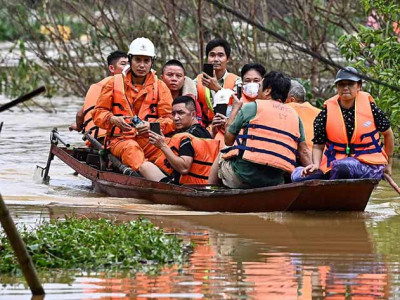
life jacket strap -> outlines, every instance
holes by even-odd
[[[299,142],[299,138],[298,137],[294,135],[289,132],[275,128],[268,126],[257,124],[250,124],[250,123],[244,128],[254,128],[266,130],[274,132],[288,136],[292,139],[297,143]]]
[[[294,148],[290,146],[283,142],[278,141],[276,140],[258,136],[245,134],[246,135],[238,135],[238,138],[256,140],[263,141],[272,143],[280,145],[288,149],[292,152],[297,156],[298,152],[297,149]]]
[[[291,164],[295,167],[299,166],[295,163],[297,162],[281,154],[269,150],[252,147],[248,147],[244,145],[234,145],[234,146],[227,148],[221,150],[222,153],[225,153],[231,151],[229,150],[234,150],[236,149],[245,151],[256,152],[262,153],[270,155],[275,156],[290,163]]]
[[[94,109],[95,105],[94,105],[92,106],[91,106],[85,110],[84,110],[83,114],[84,118],[88,112]]]

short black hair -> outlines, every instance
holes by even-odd
[[[184,96],[180,96],[174,99],[172,103],[172,106],[176,104],[185,103],[185,107],[193,111],[196,111],[196,105],[194,99],[191,97],[186,95]]]
[[[119,50],[118,50],[110,53],[107,58],[107,65],[109,66],[116,62],[121,58],[128,58],[128,57],[127,53]]]
[[[283,103],[286,100],[291,86],[291,82],[290,78],[286,76],[282,73],[277,71],[270,71],[269,73],[264,76],[262,89],[264,92],[267,88],[271,88],[271,98],[275,100],[281,100]]]
[[[241,78],[243,79],[244,76],[248,71],[253,70],[257,71],[261,76],[262,77],[264,77],[266,73],[266,70],[263,65],[262,65],[258,63],[248,63],[243,66],[241,70]]]
[[[208,43],[206,46],[206,57],[208,57],[210,51],[216,47],[220,46],[224,48],[227,58],[229,58],[231,53],[231,48],[229,44],[226,40],[220,38],[216,38],[208,42]]]
[[[173,59],[168,61],[167,61],[162,68],[162,70],[161,74],[163,74],[166,67],[169,66],[177,66],[182,68],[185,75],[185,69],[183,65],[179,60]]]

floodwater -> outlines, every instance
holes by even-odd
[[[399,196],[383,181],[375,190],[365,212],[354,213],[322,212],[238,214],[194,212],[179,206],[155,205],[143,200],[112,198],[93,192],[89,181],[79,176],[74,176],[72,170],[57,159],[53,160],[50,172],[51,180],[49,186],[34,182],[35,165],[45,165],[48,153],[50,130],[55,126],[70,144],[78,145],[82,143],[78,134],[68,132],[67,127],[72,121],[82,99],[59,99],[52,100],[58,113],[49,114],[36,107],[30,112],[17,109],[0,114],[0,119],[4,124],[0,137],[0,190],[16,222],[34,226],[40,219],[59,218],[71,213],[129,220],[143,215],[168,231],[178,234],[187,242],[192,241],[197,244],[186,265],[165,267],[159,275],[89,274],[78,272],[58,272],[51,274],[42,274],[41,279],[47,294],[46,299],[261,299],[400,299],[400,233]],[[20,278],[9,278],[1,275],[0,299],[31,299],[30,291]],[[394,170],[394,180],[400,183],[400,169],[397,165]],[[0,97],[0,104],[7,100]]]

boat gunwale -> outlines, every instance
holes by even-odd
[[[271,192],[277,190],[296,188],[304,188],[314,186],[331,186],[343,184],[357,183],[362,184],[371,184],[375,186],[379,183],[379,179],[350,179],[328,180],[311,180],[300,182],[283,184],[275,186],[254,188],[250,189],[233,189],[223,188],[218,190],[208,189],[209,185],[187,186],[156,182],[140,177],[134,177],[110,171],[101,171],[75,158],[70,154],[71,150],[52,144],[52,150],[53,154],[63,161],[81,175],[90,180],[95,181],[104,186],[111,185],[122,187],[125,189],[134,189],[141,192],[153,191],[164,194],[179,194],[183,196],[200,197],[214,197],[218,195],[223,196],[232,196],[249,194],[267,192]],[[89,176],[88,174],[82,174],[81,170],[73,168],[67,161],[91,169],[91,171],[96,172],[96,177]],[[135,185],[134,180],[149,185],[146,187]],[[106,181],[103,177],[109,177]],[[126,183],[120,183],[124,180]],[[130,181],[133,184],[128,184]]]

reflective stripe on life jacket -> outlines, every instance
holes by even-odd
[[[151,72],[149,76],[154,76],[154,83],[145,87],[138,92],[137,99],[144,97],[143,101],[140,107],[138,114],[139,118],[144,121],[153,122],[158,118],[158,112],[157,108],[158,102],[158,80],[156,75]],[[132,111],[133,108],[125,93],[125,85],[124,81],[128,79],[121,74],[119,74],[114,76],[114,89],[113,96],[112,113],[116,116],[124,116],[128,118],[132,118],[132,117],[137,114]],[[110,134],[112,136],[117,136],[121,135],[121,131],[118,127],[114,127]],[[131,131],[125,132],[124,131],[123,135],[136,134],[136,130],[132,129]],[[148,78],[146,76],[146,81]]]
[[[83,129],[82,128],[82,133],[91,131],[92,136],[97,139],[105,137],[106,133],[106,130],[100,128],[94,124],[91,113],[94,108],[99,97],[101,93],[102,88],[108,81],[111,77],[107,77],[97,83],[91,85],[86,95],[84,103],[83,110],[84,121],[82,125]]]
[[[202,109],[203,121],[206,125],[210,124],[214,116],[212,99],[211,95],[211,91],[209,89],[202,85],[202,80],[203,74],[199,74],[197,77],[197,84],[198,100]],[[238,76],[232,73],[227,73],[224,82],[223,88],[229,89],[233,90],[235,86],[235,83],[238,77]]]
[[[190,138],[194,151],[193,161],[188,174],[181,174],[179,183],[184,184],[207,184],[212,165],[218,154],[219,150],[219,142],[211,139],[204,139],[196,137],[188,133],[178,133],[171,137],[168,143],[168,145],[175,154],[178,155],[181,142],[183,139]],[[174,171],[163,152],[156,160],[154,163],[164,172],[170,176]]]
[[[287,171],[292,172],[297,165],[296,160],[297,151],[300,134],[299,125],[299,118],[296,112],[291,108],[277,101],[271,100],[256,100],[257,106],[257,112],[255,117],[244,128],[237,137],[235,144],[231,147],[222,150],[221,152],[226,153],[222,158],[227,159],[238,155],[241,151],[243,154],[242,159],[263,165],[267,165]]]
[[[304,128],[305,132],[306,143],[309,149],[312,150],[313,144],[312,140],[314,137],[314,121],[317,116],[321,110],[313,106],[308,102],[301,103],[291,102],[292,103],[287,103],[287,105],[291,106],[298,114],[303,123]]]
[[[381,146],[379,133],[376,128],[370,104],[370,102],[375,102],[369,93],[359,91],[356,97],[355,104],[355,126],[353,135],[350,142],[348,141],[346,128],[339,102],[339,96],[337,95],[324,102],[324,104],[327,109],[327,118],[326,131],[328,140],[325,146],[324,154],[319,168],[325,173],[330,170],[332,161],[339,159],[343,159],[347,157],[354,157],[362,162],[369,164],[387,164],[387,156]]]

